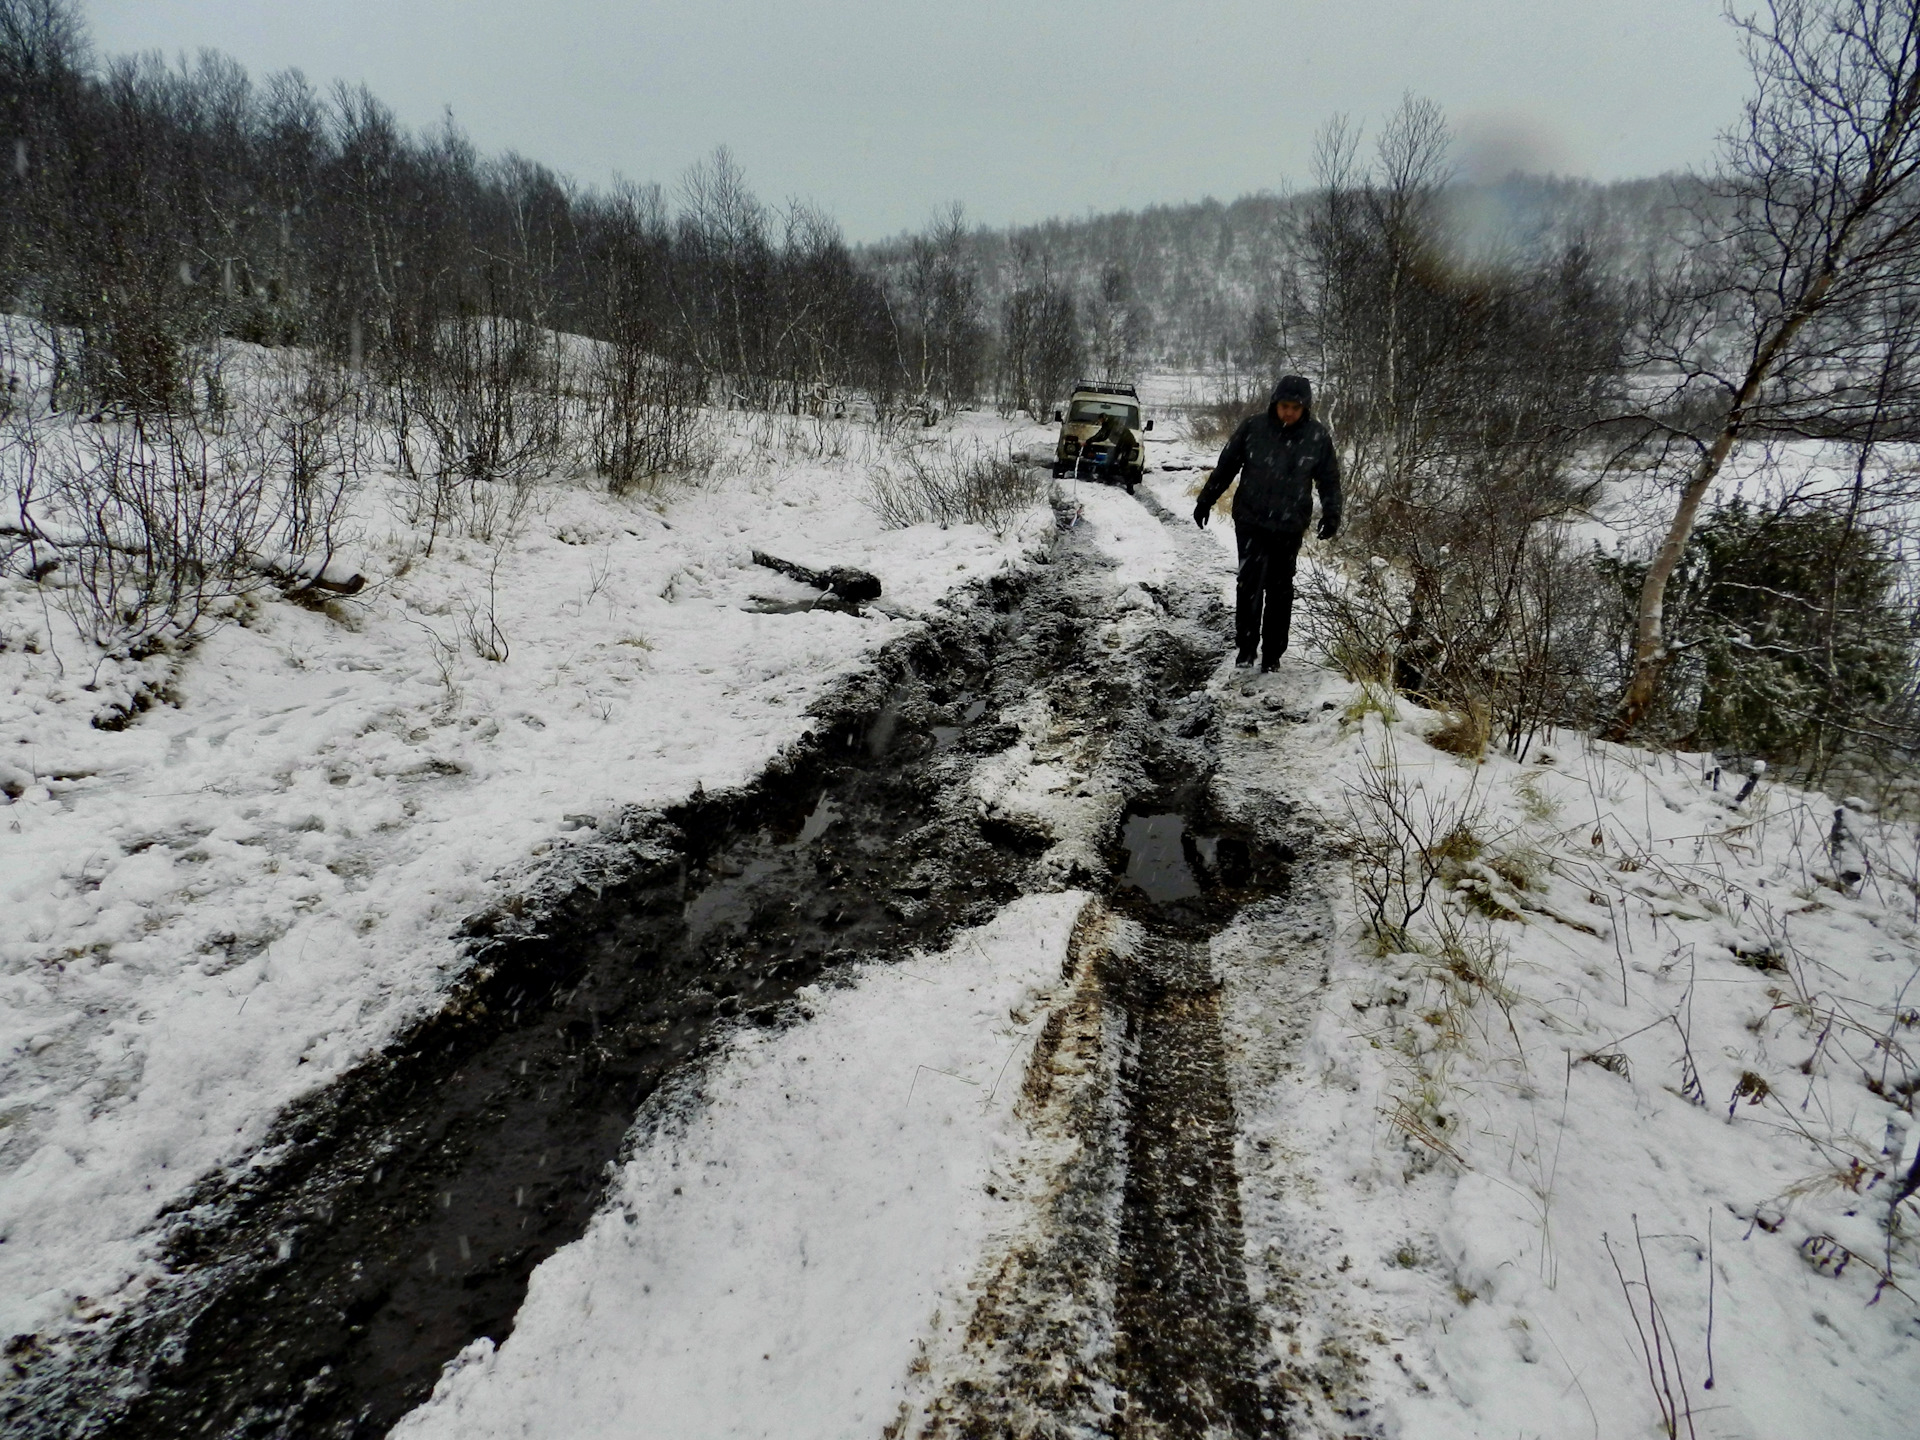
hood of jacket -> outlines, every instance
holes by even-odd
[[[1267,413],[1272,415],[1277,404],[1284,400],[1299,403],[1303,408],[1302,423],[1312,419],[1312,389],[1310,381],[1304,377],[1296,375],[1285,375],[1279,380],[1270,397]]]

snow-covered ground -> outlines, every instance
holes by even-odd
[[[1303,1436],[1652,1436],[1669,1402],[1680,1436],[1909,1435],[1920,1392],[1920,1205],[1889,1240],[1886,1196],[1914,1157],[1920,985],[1920,861],[1913,832],[1852,810],[1832,844],[1835,802],[1764,782],[1737,808],[1700,756],[1658,756],[1557,734],[1525,758],[1464,759],[1428,744],[1441,719],[1294,659],[1277,678],[1218,675],[1221,804],[1268,821],[1297,805],[1309,846],[1285,922],[1250,914],[1213,941],[1230,1049],[1248,1283]],[[23,581],[0,588],[0,761],[28,774],[0,821],[3,973],[0,1324],[27,1331],[128,1293],[144,1222],[207,1166],[248,1152],[275,1108],[366,1052],[447,985],[460,918],[530,882],[597,812],[742,781],[805,729],[807,703],[954,585],[1019,559],[1025,539],[966,529],[883,531],[861,503],[858,465],[740,454],[707,485],[653,506],[560,487],[498,568],[504,665],[449,644],[494,563],[484,547],[369,546],[375,589],[336,618],[272,602],[212,636],[173,676],[174,697],[120,732],[93,731],[84,677],[17,643],[44,619]],[[1084,894],[1028,897],[943,952],[822,986],[801,1026],[735,1035],[697,1086],[650,1104],[601,1216],[538,1271],[511,1339],[465,1353],[402,1435],[880,1435],[939,1384],[987,1274],[1039,1212],[1036,1185],[1008,1182],[1033,1120],[1014,1101],[1035,1034],[1059,1005],[1067,942]],[[1169,583],[1228,592],[1232,527],[1169,524],[1115,490],[1083,488],[1079,540],[1107,560],[1116,635],[1150,629]],[[1428,907],[1386,953],[1364,924],[1353,837],[1387,828],[1365,787],[1396,797],[1426,845],[1447,852]],[[750,547],[878,572],[895,613],[757,612],[749,597],[799,594],[746,559]],[[981,770],[982,803],[1049,806],[1084,829],[1076,776],[1026,735]],[[1183,518],[1193,473],[1153,475],[1147,490]],[[1200,459],[1157,428],[1156,460]]]
[[[395,1437],[704,1436],[828,1437],[884,1433],[903,1412],[915,1356],[945,1315],[952,1324],[995,1219],[1006,1160],[1020,1149],[1023,1127],[1014,1115],[1031,1049],[1064,986],[1069,936],[1089,897],[1072,891],[1023,898],[940,954],[874,968],[802,996],[811,1018],[790,1030],[741,1035],[705,1080],[697,1108],[663,1092],[641,1118],[641,1141],[588,1234],[537,1270],[512,1336],[498,1351],[483,1339],[450,1366],[432,1400],[394,1430]]]
[[[1641,1330],[1683,1436],[1906,1435],[1920,1394],[1920,1215],[1911,1201],[1890,1246],[1887,1200],[1920,1143],[1912,1110],[1920,1069],[1920,860],[1913,831],[1849,809],[1836,853],[1831,799],[1765,783],[1736,808],[1739,774],[1711,780],[1711,756],[1662,756],[1558,734],[1520,764],[1494,751],[1480,764],[1428,745],[1443,718],[1299,664],[1262,687],[1227,686],[1227,703],[1260,733],[1229,727],[1222,783],[1244,803],[1284,796],[1305,806],[1334,840],[1387,829],[1382,807],[1363,798],[1369,779],[1390,778],[1418,836],[1453,853],[1407,948],[1382,950],[1363,924],[1361,867],[1330,855],[1319,866],[1335,925],[1264,950],[1230,930],[1216,946],[1235,1027],[1250,1272],[1266,1282],[1276,1356],[1326,1390],[1326,1431],[1414,1436],[1651,1435],[1661,1420]],[[1301,1015],[1302,953],[1325,977],[1310,1014]]]
[[[441,994],[459,970],[461,920],[530,887],[602,813],[744,782],[808,728],[807,706],[953,588],[1009,564],[1051,519],[1042,508],[1001,538],[978,527],[884,529],[865,502],[868,467],[881,452],[868,431],[848,425],[829,438],[852,457],[811,458],[821,427],[729,416],[713,475],[657,501],[615,499],[593,484],[554,482],[510,543],[442,538],[427,556],[376,478],[359,499],[367,591],[320,611],[251,598],[185,657],[99,667],[60,610],[23,576],[0,582],[0,1179],[0,1334],[32,1333],[123,1303],[147,1262],[141,1228],[208,1168],[250,1153],[277,1110],[367,1054]],[[882,578],[884,601],[860,614],[802,607],[818,593],[750,562],[755,548],[807,564],[861,566]],[[144,683],[167,696],[120,731],[93,728],[104,695],[128,695]],[[489,606],[510,653],[500,664],[480,657],[467,635]],[[961,438],[1003,443],[1011,427],[977,415],[961,420]]]
[[[1691,757],[1657,757],[1561,735],[1521,765],[1496,754],[1477,765],[1425,744],[1440,718],[1402,703],[1383,716],[1354,686],[1301,663],[1270,682],[1223,676],[1223,796],[1254,809],[1292,799],[1336,848],[1368,764],[1390,746],[1419,812],[1466,820],[1482,848],[1446,877],[1443,929],[1414,928],[1420,948],[1383,956],[1362,926],[1348,869],[1330,852],[1305,871],[1328,924],[1231,926],[1215,943],[1232,1043],[1248,1268],[1276,1364],[1292,1378],[1300,1434],[1493,1437],[1654,1434],[1661,1417],[1636,1329],[1656,1301],[1680,1434],[1757,1437],[1904,1435],[1920,1386],[1913,1229],[1889,1252],[1883,1224],[1890,1176],[1920,1141],[1897,1088],[1913,1080],[1914,979],[1920,968],[1911,835],[1856,815],[1854,849],[1874,862],[1863,885],[1833,877],[1826,801],[1766,784],[1736,810]],[[403,1433],[592,1434],[659,1416],[663,1434],[877,1433],[900,1400],[938,1387],[909,1377],[910,1337],[867,1327],[905,1294],[932,1335],[929,1275],[944,1266],[943,1302],[979,1291],[991,1244],[967,1287],[952,1278],[1010,1188],[986,1192],[976,1135],[952,1135],[916,1204],[945,1220],[881,1279],[853,1235],[893,1233],[865,1200],[836,1208],[816,1174],[858,1167],[879,1196],[925,1138],[896,1118],[850,1147],[827,1115],[781,1141],[794,1182],[731,1173],[776,1117],[805,1102],[860,1116],[880,1100],[793,1078],[799,1054],[841,1045],[840,1034],[913,1034],[917,987],[876,971],[805,1031],[731,1056],[720,1098],[692,1126],[643,1146],[593,1235],[539,1272],[522,1332],[497,1355],[478,1349]],[[740,1246],[808,1253],[810,1265],[680,1266],[641,1233],[681,1234],[669,1177],[717,1174],[749,1194],[762,1234]],[[1224,584],[1227,536],[1187,539],[1102,491],[1089,493],[1084,533],[1136,584],[1209,563]],[[813,1366],[817,1336],[802,1323],[821,1295],[871,1294],[853,1321],[818,1321],[840,1361]],[[680,1314],[710,1315],[747,1359],[697,1359],[682,1344]],[[909,1062],[877,1041],[884,1090]],[[1178,514],[1184,476],[1152,487]],[[691,1376],[702,1384],[703,1409],[679,1410]],[[646,1270],[637,1300],[619,1277]]]

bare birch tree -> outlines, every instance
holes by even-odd
[[[1678,503],[1644,579],[1638,604],[1632,670],[1609,731],[1618,738],[1630,732],[1653,708],[1668,657],[1663,603],[1711,486],[1744,439],[1759,434],[1846,437],[1865,412],[1886,413],[1874,383],[1888,339],[1881,321],[1920,280],[1920,0],[1769,0],[1762,13],[1734,21],[1744,32],[1756,86],[1741,125],[1725,139],[1724,174],[1695,213],[1699,240],[1652,285],[1638,358],[1644,372],[1668,377],[1638,416],[1663,454],[1684,457]]]

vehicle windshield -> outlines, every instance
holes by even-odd
[[[1096,423],[1108,416],[1118,416],[1129,429],[1138,428],[1140,413],[1138,407],[1120,400],[1077,399],[1072,403],[1069,415],[1070,423]]]

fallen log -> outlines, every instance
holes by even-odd
[[[245,560],[249,568],[281,585],[287,593],[314,590],[346,596],[358,594],[367,584],[365,575],[332,556],[300,557],[283,554],[271,556],[250,556]],[[0,520],[0,536],[47,547],[55,551],[103,547],[129,555],[145,555],[140,547],[122,542],[53,533],[40,526]],[[33,578],[38,580],[51,573],[57,563],[51,560],[35,567]]]
[[[275,557],[255,557],[252,563],[258,572],[278,582],[289,592],[315,590],[345,596],[357,595],[367,584],[366,575],[331,556],[305,558],[283,555]]]
[[[871,573],[851,567],[836,566],[823,570],[816,570],[755,550],[751,554],[754,563],[774,570],[815,588],[826,591],[845,601],[859,603],[878,599],[882,592],[881,581]]]

